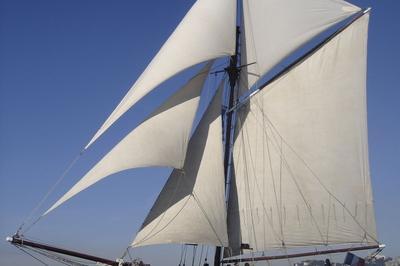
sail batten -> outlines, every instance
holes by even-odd
[[[364,14],[347,28],[329,41],[322,47],[288,72],[261,90],[239,109],[237,131],[234,147],[234,188],[238,192],[230,197],[230,204],[237,207],[228,210],[228,232],[235,235],[229,236],[232,255],[241,254],[240,245],[246,243],[256,252],[274,248],[355,243],[376,244],[377,240],[369,171],[366,114],[366,46],[369,14]]]
[[[168,99],[165,103],[153,112],[151,116],[131,132],[123,139],[107,154],[76,184],[45,213],[46,214],[80,192],[106,177],[110,175],[124,170],[141,167],[159,166],[172,167],[179,169],[183,167],[193,123],[200,100],[200,95],[206,79],[214,61],[210,61],[185,85]]]
[[[197,0],[178,26],[159,51],[119,104],[92,138],[85,148],[86,149],[94,142],[117,120],[130,108],[138,101],[163,82],[182,71],[196,64],[221,57],[233,55],[235,51],[236,2],[237,1],[225,0]]]
[[[226,222],[226,211],[224,195],[224,182],[221,107],[222,83],[211,103],[207,109],[191,139],[188,148],[188,154],[182,169],[175,169],[171,174],[135,238],[132,244],[133,247],[156,244],[169,243],[181,243],[204,244],[223,246],[228,246]]]

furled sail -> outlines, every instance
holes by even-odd
[[[240,254],[240,244],[248,244],[255,252],[275,248],[352,243],[377,243],[372,193],[369,169],[367,135],[366,100],[366,72],[367,36],[369,15],[365,14],[286,74],[272,83],[256,94],[238,112],[238,132],[234,145],[234,172],[235,182],[231,187],[238,192],[230,195],[228,222],[232,255]]]
[[[143,224],[132,244],[135,247],[153,244],[170,243],[198,243],[222,246],[227,246],[226,210],[225,206],[224,189],[223,152],[222,136],[221,105],[222,83],[195,131],[189,143],[187,156],[183,169],[174,169]]]
[[[242,57],[241,61],[242,65],[252,64],[245,68],[241,72],[241,91],[243,92],[254,84],[261,76],[265,74],[274,67],[282,60],[298,48],[317,35],[336,23],[341,21],[360,10],[359,8],[342,0],[243,0],[243,21],[244,29],[242,30],[241,53]]]
[[[208,62],[189,82],[173,95],[146,120],[140,125],[132,131],[122,140],[107,154],[75,185],[44,214],[46,214],[80,192],[104,178],[112,174],[125,170],[139,167],[160,166],[166,166],[181,169],[183,165],[193,123],[200,99],[200,95],[206,79],[213,62]]]
[[[220,57],[234,54],[235,50],[236,3],[236,1],[228,0],[198,0],[193,6],[145,70],[101,127],[90,141],[85,148],[86,149],[116,121],[121,116],[132,106],[157,86],[171,77],[189,67],[201,62]]]

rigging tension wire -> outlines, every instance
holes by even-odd
[[[182,244],[181,249],[181,253],[180,260],[178,265],[181,266],[183,261],[183,257],[185,248],[185,244]]]
[[[201,245],[201,250],[200,255],[199,262],[198,266],[202,265],[201,264],[203,253],[204,249],[204,245]]]
[[[41,200],[21,224],[18,229],[16,234],[18,235],[22,230],[26,223],[30,221],[47,199],[61,182],[80,158],[83,154],[85,150],[82,150],[72,161],[64,171],[55,183],[48,191]],[[22,232],[25,233],[40,220],[43,216],[44,215],[41,215]]]
[[[197,249],[197,245],[193,245],[192,258],[192,266],[194,266],[196,255]]]
[[[186,264],[186,260],[187,250],[187,246],[185,243],[184,255],[183,266],[187,265]]]
[[[335,201],[339,203],[348,214],[364,233],[377,243],[380,242],[372,236],[360,223],[343,202],[339,200],[339,198],[334,195],[333,192],[328,189],[321,179],[310,166],[290,144],[285,140],[272,122],[264,111],[260,110],[263,116],[264,116],[269,124],[269,127],[271,131],[276,133],[280,138],[283,143],[288,147],[299,160],[308,170],[321,186]],[[287,161],[282,157],[283,161],[293,180],[298,187],[297,181],[295,180],[295,176],[292,171]],[[301,195],[303,197],[302,191],[298,188]],[[308,203],[305,199],[305,202],[308,206]],[[256,106],[260,109],[260,108],[256,103]],[[324,238],[320,232],[322,239]],[[318,230],[320,231],[320,229],[317,225]],[[250,112],[255,116],[254,113]],[[311,215],[313,219],[315,218]]]
[[[16,245],[15,246],[15,247],[24,253],[33,258],[42,264],[46,266],[50,266],[49,265],[40,259],[30,253],[22,248]]]

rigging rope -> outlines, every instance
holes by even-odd
[[[53,257],[49,254],[43,251],[42,252],[38,250],[37,250],[27,247],[24,248],[31,250],[33,252],[35,252],[45,257],[52,259],[61,263],[65,265],[69,266],[72,264],[67,264],[67,263],[63,261],[59,261],[58,259]]]
[[[197,204],[201,210],[207,221],[211,228],[213,232],[217,238],[221,245],[222,246],[224,246],[223,242],[220,238],[216,231],[216,230],[213,225],[210,219],[204,209],[200,202],[200,201],[196,195],[194,189],[192,193],[192,194]]]
[[[128,246],[121,257],[119,258],[124,259],[127,255],[129,258],[131,263],[132,261],[133,263],[133,259],[130,252],[131,246]]]
[[[179,264],[177,265],[181,266],[182,265],[183,257],[185,246],[185,244],[182,244],[181,248],[181,252]]]
[[[40,259],[33,255],[17,245],[15,245],[16,248],[28,255],[36,260],[42,264],[46,266],[50,266],[49,265]]]
[[[131,263],[132,262],[134,261],[134,260],[128,248],[128,255]]]
[[[158,231],[154,232],[156,228],[160,225],[161,222],[164,218],[168,209],[164,211],[160,218],[154,226],[150,231],[150,232],[145,235],[142,239],[136,243],[136,245],[140,244],[152,238],[161,232],[172,223],[175,219],[183,210],[186,206],[190,199],[188,196],[186,200],[179,211],[172,217],[170,221],[160,229]],[[170,194],[169,202],[167,206],[172,206],[172,202],[173,198],[177,192],[177,191],[183,178],[184,181],[184,171],[181,171],[181,175],[178,180],[178,184],[175,187],[174,192]],[[139,233],[142,228],[143,230],[143,224],[142,226],[138,231]],[[155,218],[156,219],[159,217]]]
[[[323,235],[321,230],[312,212],[311,206],[307,200],[297,180],[295,175],[291,169],[290,165],[289,164],[282,154],[280,154],[280,156],[284,162],[285,164],[286,169],[288,170],[289,174],[297,189],[302,199],[306,205],[308,211],[313,222],[316,227],[321,238],[322,243],[323,241]],[[257,121],[257,117],[251,109],[249,113],[252,114],[255,118]],[[267,117],[267,121],[270,123],[271,123],[269,119]],[[263,110],[261,110],[261,113],[266,116],[263,112]],[[259,107],[257,104],[255,105],[258,107]],[[275,147],[274,145],[275,149],[278,149]]]
[[[343,202],[342,202],[324,185],[320,178],[306,162],[294,149],[291,145],[289,145],[281,135],[272,122],[268,117],[263,110],[261,110],[259,106],[256,103],[256,105],[260,110],[262,114],[267,120],[270,125],[268,126],[272,129],[271,130],[275,131],[278,136],[280,137],[283,142],[293,153],[300,161],[310,172],[311,174],[317,181],[321,186],[333,199],[339,203],[350,216],[353,220],[359,227],[367,235],[373,240],[377,243],[379,243],[380,242],[367,232],[367,231],[360,223]],[[287,161],[285,159],[284,161],[287,166],[287,168],[291,174],[292,175],[293,175]]]
[[[186,261],[187,249],[187,245],[185,244],[184,256],[183,265],[184,266],[186,265]]]
[[[192,266],[194,266],[196,255],[197,249],[197,245],[193,245],[192,258]]]
[[[91,263],[83,262],[79,260],[76,259],[74,260],[69,259],[67,256],[63,256],[57,253],[43,250],[25,246],[22,248],[24,248],[36,253],[53,260],[63,264],[65,265],[80,266],[86,266],[91,264],[95,264],[96,263]]]
[[[201,266],[202,257],[203,255],[204,245],[201,245],[201,250],[200,255],[199,262],[198,266]]]
[[[72,161],[64,171],[53,186],[51,187],[45,195],[27,217],[21,224],[17,231],[18,235],[21,230],[24,234],[25,233],[35,225],[43,216],[43,214],[40,216],[24,230],[22,231],[22,230],[25,225],[28,221],[30,221],[47,199],[61,182],[80,158],[83,154],[85,150],[82,150]]]
[[[250,146],[249,139],[250,141],[249,133],[247,129],[246,128],[242,130],[243,134],[242,135],[242,151],[243,149],[242,155],[244,162],[245,166],[251,165],[253,172],[255,172],[255,169],[253,157],[251,153],[251,150],[248,151],[250,156],[250,163],[247,163],[247,160],[246,155],[244,149],[244,145],[247,139],[247,145]],[[274,226],[273,225],[273,218],[268,213],[266,206],[265,199],[262,198],[261,201],[263,210],[263,214],[267,217],[267,221],[270,226],[275,237],[277,239],[280,241],[282,240],[279,236],[279,235],[275,230]],[[252,210],[250,196],[252,193],[250,190],[249,171],[248,167],[245,167],[245,173],[246,189],[248,186],[247,193],[250,203],[250,210]],[[262,195],[258,182],[257,178],[255,178],[254,181],[256,190],[261,198]],[[254,230],[254,222],[252,222],[253,226],[253,232]],[[254,219],[251,211],[252,220]],[[256,238],[255,235],[254,238]]]

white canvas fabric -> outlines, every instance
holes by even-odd
[[[228,208],[230,243],[233,255],[239,254],[241,243],[249,244],[254,251],[261,251],[274,248],[356,243],[377,243],[372,192],[370,179],[368,155],[366,100],[366,76],[367,36],[369,15],[365,14],[350,26],[289,72],[253,96],[248,104],[241,108],[238,115],[238,133],[234,145],[234,153],[235,181],[233,187],[237,194],[232,192]]]
[[[221,246],[227,246],[226,209],[225,205],[224,190],[223,152],[221,118],[221,97],[222,87],[217,92],[201,120],[190,141],[186,160],[183,169],[173,171],[140,229],[132,244],[133,247],[155,244],[170,243],[182,243],[205,244]]]
[[[189,67],[201,62],[220,57],[227,56],[234,54],[235,48],[236,3],[236,1],[228,0],[198,0],[193,6],[145,70],[101,127],[84,149],[86,149],[116,121],[121,116],[132,106],[157,86],[166,80]]]
[[[76,184],[45,213],[46,214],[83,190],[110,175],[125,170],[139,167],[160,166],[173,167],[179,169],[183,167],[187,148],[193,123],[200,100],[200,96],[204,83],[207,77],[213,62],[208,62],[189,82],[173,95],[161,106],[145,121],[131,132],[122,140],[107,154]]]
[[[361,9],[342,0],[243,0],[243,22],[244,28],[241,35],[242,39],[241,53],[242,57],[242,65],[256,63],[245,68],[241,72],[242,87],[241,92],[245,91],[255,83],[261,76],[265,74],[291,53],[311,39],[331,26],[345,19]]]

